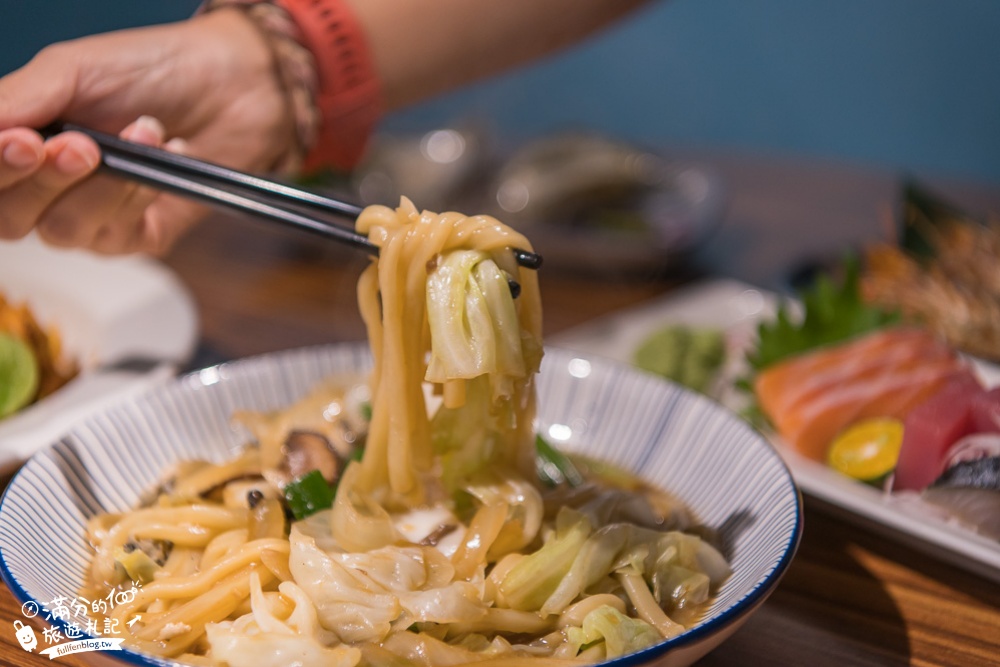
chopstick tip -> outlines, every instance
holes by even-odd
[[[536,270],[542,266],[543,262],[542,256],[536,253],[515,248],[512,251],[518,264],[523,267]]]

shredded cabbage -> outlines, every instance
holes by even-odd
[[[289,566],[296,582],[300,583],[316,607],[320,624],[340,637],[343,642],[382,641],[394,629],[404,629],[415,623],[452,623],[480,618],[486,614],[486,605],[482,598],[482,580],[454,581],[454,568],[448,558],[432,547],[408,546],[391,546],[364,552],[322,551],[315,539],[305,534],[294,525],[290,536],[291,546]]]
[[[506,277],[493,260],[484,253],[470,250],[449,252],[439,258],[437,267],[429,275],[427,283],[427,316],[431,334],[431,357],[425,377],[426,381],[438,383],[457,378],[469,379],[489,374],[495,398],[512,396],[514,378],[523,378],[526,374],[516,310]]]
[[[540,549],[517,562],[500,582],[498,588],[507,607],[522,610],[539,610],[564,578],[591,531],[591,526],[586,517],[572,510],[564,508],[557,518],[557,530]]]
[[[361,659],[360,649],[336,644],[336,638],[323,631],[319,626],[316,612],[310,600],[301,588],[292,582],[283,582],[279,587],[280,594],[294,602],[294,609],[288,618],[282,621],[269,611],[257,573],[251,573],[251,612],[235,620],[207,624],[205,630],[210,649],[209,657],[230,665],[254,665],[258,667],[354,667]]]
[[[643,620],[630,618],[611,606],[602,606],[588,613],[580,628],[571,628],[567,630],[568,639],[578,650],[599,641],[604,641],[607,659],[613,659],[651,646],[662,640],[660,632]]]

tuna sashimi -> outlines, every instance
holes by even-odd
[[[972,408],[973,432],[979,433],[1000,432],[1000,386],[987,391],[983,392],[974,399]]]
[[[857,420],[868,417],[901,417],[936,393],[951,380],[968,372],[952,351],[928,333],[913,329],[892,329],[879,331],[848,342],[788,360],[766,369],[756,378],[755,391],[760,405],[783,439],[807,457],[822,461],[832,440],[845,428]]]
[[[904,434],[893,482],[893,490],[922,490],[934,481],[943,471],[945,454],[954,443],[964,436],[974,431],[973,420],[973,406],[979,396],[985,393],[980,384],[970,373],[955,379],[940,391],[910,411],[904,419]]]

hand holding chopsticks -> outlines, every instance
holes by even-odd
[[[155,188],[197,200],[210,205],[234,210],[310,232],[342,242],[371,254],[378,254],[378,247],[352,229],[335,223],[333,219],[355,219],[364,209],[360,206],[161,149],[124,140],[118,137],[70,124],[59,124],[42,130],[43,136],[51,136],[64,131],[80,132],[92,138],[102,150],[102,169],[108,172]],[[541,256],[519,249],[512,249],[518,264],[526,268],[535,269],[541,267]]]

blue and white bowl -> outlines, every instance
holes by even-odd
[[[688,666],[730,636],[771,593],[794,556],[802,530],[800,495],[787,469],[769,443],[738,417],[705,398],[625,365],[549,348],[539,380],[539,429],[561,447],[605,459],[631,470],[683,500],[702,523],[717,530],[733,570],[701,622],[678,637],[606,664]],[[340,345],[281,352],[229,363],[188,375],[79,423],[66,437],[33,457],[12,480],[0,504],[0,574],[21,601],[44,604],[61,596],[72,599],[81,590],[91,553],[83,526],[97,512],[120,512],[135,506],[170,464],[185,458],[229,459],[245,443],[246,433],[231,426],[230,416],[238,409],[271,410],[286,406],[327,376],[365,373],[371,362],[365,345]],[[125,651],[113,656],[138,665],[175,665],[170,661]]]

